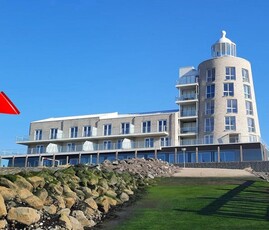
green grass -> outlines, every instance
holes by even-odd
[[[131,208],[130,215],[118,224],[114,229],[120,230],[137,229],[150,229],[171,230],[178,229],[182,230],[187,229],[227,229],[231,230],[238,229],[269,229],[269,183],[251,178],[240,179],[222,178],[165,178],[159,180],[156,186],[149,188],[148,193]]]

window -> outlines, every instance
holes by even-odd
[[[226,80],[235,80],[236,79],[235,68],[236,67],[226,67]]]
[[[249,82],[249,74],[247,69],[242,68],[242,76],[243,82]]]
[[[225,130],[236,130],[236,121],[235,116],[229,116],[225,117]]]
[[[223,95],[226,96],[234,96],[234,84],[232,83],[224,83],[224,90]]]
[[[145,148],[150,148],[154,147],[154,138],[146,138],[145,141],[144,145],[145,143]]]
[[[252,102],[248,101],[246,101],[246,114],[249,115],[253,115],[253,107]]]
[[[105,124],[103,127],[104,135],[107,136],[107,135],[111,135],[111,133],[112,125],[110,124]]]
[[[119,139],[117,142],[117,149],[122,149],[122,147],[123,139]]]
[[[205,135],[204,138],[204,144],[212,144],[213,142],[213,135]]]
[[[169,146],[169,141],[168,137],[163,137],[160,139],[161,145],[162,147],[167,146]]]
[[[91,135],[91,126],[84,126],[83,129],[83,136],[86,137],[90,137]]]
[[[244,94],[246,99],[251,99],[251,95],[250,86],[246,85],[244,85]]]
[[[129,134],[130,132],[130,123],[121,123],[121,134]]]
[[[211,69],[207,69],[207,76],[206,80],[207,82],[211,82],[215,81],[215,68]]]
[[[213,98],[215,95],[215,86],[213,83],[212,85],[208,85],[206,89],[206,98]]]
[[[205,114],[208,115],[214,114],[214,100],[209,100],[211,101],[207,101],[205,104]]]
[[[72,152],[76,151],[76,147],[75,143],[68,143],[67,146],[67,152]]]
[[[151,121],[144,121],[142,124],[142,131],[143,133],[147,133],[151,132]]]
[[[204,131],[207,132],[212,132],[214,129],[214,118],[212,117],[210,118],[205,118],[205,124]]]
[[[38,129],[36,130],[35,131],[35,140],[42,140],[42,129]]]
[[[78,127],[71,127],[70,130],[70,138],[77,138],[78,136]]]
[[[37,145],[36,148],[36,152],[37,154],[42,153],[44,153],[44,146],[42,145]]]
[[[236,99],[228,99],[227,102],[227,113],[236,113],[238,112],[237,101]]]
[[[238,143],[239,141],[239,135],[237,134],[230,134],[229,137],[229,143]]]
[[[163,132],[167,131],[167,120],[159,120],[158,123],[158,128],[159,132]]]
[[[255,126],[254,119],[252,118],[247,118],[248,126],[248,132],[255,132]]]
[[[56,128],[51,128],[50,133],[50,139],[57,139],[57,137],[58,129]]]
[[[112,149],[112,142],[109,140],[107,140],[103,142],[104,148],[104,150],[108,150]]]

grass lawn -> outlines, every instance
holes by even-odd
[[[258,179],[248,178],[192,178],[163,178],[158,181],[157,185],[148,189],[148,193],[131,208],[127,217],[125,216],[124,220],[119,220],[117,224],[113,229],[120,230],[136,229],[139,230],[144,229],[171,230],[178,229],[182,230],[187,229],[227,229],[231,230],[238,229],[269,229],[269,183]]]

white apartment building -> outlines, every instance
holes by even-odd
[[[197,70],[193,67],[184,67],[179,69],[179,78],[176,84],[179,93],[176,99],[179,109],[167,111],[131,114],[124,114],[112,113],[53,118],[31,122],[29,136],[25,138],[18,139],[17,144],[27,145],[27,154],[14,156],[1,156],[1,167],[5,161],[6,166],[29,166],[67,164],[97,164],[107,159],[112,160],[122,159],[135,157],[156,158],[165,160],[171,163],[241,161],[267,160],[268,156],[265,145],[261,142],[259,124],[254,88],[250,63],[246,60],[236,56],[236,44],[227,38],[223,30],[222,36],[211,48],[212,58],[200,63]]]

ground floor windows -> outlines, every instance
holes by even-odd
[[[36,152],[37,154],[44,153],[45,152],[44,145],[37,145],[36,148]]]
[[[67,146],[67,152],[72,152],[76,151],[76,144],[74,143],[68,143]]]
[[[144,147],[146,148],[150,148],[154,147],[154,138],[145,138],[144,143]]]
[[[104,150],[108,150],[112,149],[112,144],[111,140],[107,140],[103,142],[103,144]]]

